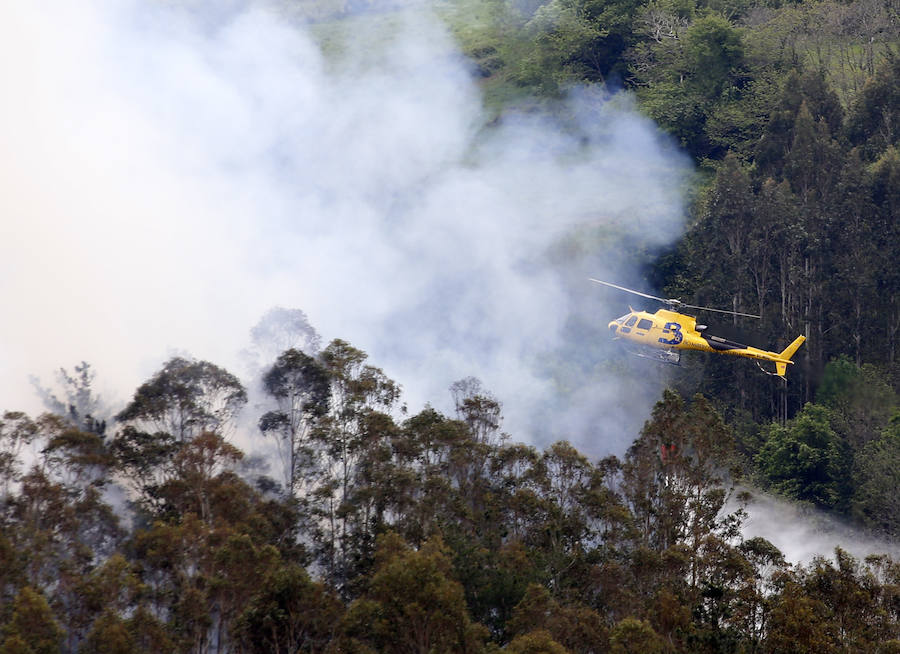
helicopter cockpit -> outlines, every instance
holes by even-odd
[[[636,317],[629,313],[609,322],[608,327],[614,336],[620,327],[624,325],[630,318],[633,324],[636,319]]]
[[[626,334],[630,332],[637,322],[638,326],[644,328],[649,328],[650,324],[644,327],[638,323],[639,316],[633,313],[626,314],[616,319],[608,324],[608,327],[613,334]],[[650,321],[644,320],[642,322],[648,322]]]

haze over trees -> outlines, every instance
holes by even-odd
[[[137,389],[109,435],[86,432],[70,417],[6,412],[0,423],[3,495],[0,538],[0,652],[239,652],[446,651],[659,652],[802,651],[894,651],[900,644],[900,566],[884,554],[858,560],[843,550],[794,566],[769,541],[741,536],[746,496],[734,484],[755,479],[783,494],[846,514],[896,536],[898,529],[889,451],[896,440],[896,418],[874,418],[881,437],[854,436],[850,426],[879,392],[894,397],[886,384],[874,395],[862,370],[845,358],[831,364],[819,399],[786,423],[771,422],[754,454],[704,395],[686,399],[673,389],[665,392],[626,454],[592,462],[563,440],[539,450],[502,433],[502,404],[471,377],[452,385],[455,417],[427,408],[410,417],[396,411],[400,388],[351,344],[336,339],[314,355],[289,348],[270,365],[262,380],[275,408],[260,415],[257,438],[278,440],[285,463],[273,479],[240,468],[244,453],[217,430],[229,430],[213,399],[244,397],[244,388],[226,371],[208,362],[174,358]],[[169,431],[144,432],[161,426],[137,409],[165,406]],[[128,502],[112,506],[113,488],[124,488]],[[20,454],[25,444],[37,454],[29,465]]]
[[[638,106],[694,158],[699,170],[685,238],[645,268],[646,286],[694,303],[759,313],[758,345],[777,347],[802,332],[808,339],[786,385],[759,373],[751,362],[692,356],[624,454],[593,461],[562,439],[541,450],[502,430],[502,401],[470,377],[451,386],[454,416],[426,407],[412,416],[404,413],[400,386],[351,344],[337,338],[324,346],[301,312],[274,311],[254,331],[253,359],[267,406],[248,406],[248,390],[238,377],[214,363],[175,356],[137,388],[115,416],[94,393],[93,370],[86,362],[60,374],[62,394],[39,387],[49,412],[34,416],[8,409],[0,420],[0,653],[451,652],[900,652],[900,563],[880,553],[859,560],[842,549],[806,564],[792,564],[770,541],[742,536],[746,488],[763,488],[896,540],[899,534],[900,417],[898,399],[900,155],[900,19],[896,3],[878,0],[789,2],[640,0],[550,2],[451,2],[439,7],[483,81],[487,103],[501,121],[507,108],[553,111],[571,85],[620,85],[636,94]],[[254,437],[277,448],[281,464],[261,475],[232,438],[249,412]],[[325,2],[299,10],[327,23],[344,11]]]

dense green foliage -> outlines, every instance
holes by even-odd
[[[781,388],[734,361],[688,359],[687,366],[699,369],[684,377],[703,381],[680,389],[685,393],[704,392],[730,418],[745,411],[760,425],[772,420],[783,422],[814,400],[827,363],[843,355],[896,386],[898,335],[900,331],[900,280],[895,263],[899,256],[900,160],[897,153],[900,121],[900,11],[894,1],[862,0],[841,3],[821,0],[785,3],[748,0],[649,0],[642,2],[473,3],[460,1],[445,12],[466,51],[481,66],[488,103],[504,107],[531,103],[536,95],[549,107],[573,85],[623,86],[637,95],[639,108],[679,141],[704,172],[693,196],[687,235],[647,271],[647,288],[697,304],[718,306],[763,315],[761,325],[738,320],[731,327],[756,332],[744,341],[778,350],[800,333],[809,337],[790,372],[791,385]],[[465,19],[477,9],[482,19],[474,24]]]
[[[674,384],[684,396],[702,392],[738,429],[738,448],[752,477],[767,488],[897,533],[888,490],[898,479],[890,474],[893,442],[889,423],[897,408],[900,283],[896,263],[900,256],[900,130],[900,10],[895,2],[807,0],[787,3],[750,0],[657,0],[599,3],[555,0],[545,3],[488,3],[490,20],[471,25],[458,11],[447,18],[474,61],[484,62],[486,97],[516,103],[510,87],[520,89],[520,98],[543,97],[549,107],[573,85],[619,84],[637,95],[639,107],[691,154],[701,171],[685,236],[646,269],[647,288],[699,305],[714,306],[762,315],[760,323],[740,318],[718,326],[713,315],[711,331],[779,351],[799,333],[808,337],[784,385],[760,374],[752,363],[719,357],[685,357]]]

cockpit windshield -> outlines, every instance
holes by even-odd
[[[623,324],[625,321],[631,314],[626,314],[616,319],[615,320],[616,323]]]

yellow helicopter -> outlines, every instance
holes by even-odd
[[[731,341],[721,337],[706,334],[707,325],[696,324],[696,318],[673,310],[677,308],[696,309],[756,318],[761,316],[738,312],[686,304],[676,299],[664,299],[593,278],[588,278],[593,282],[661,302],[669,307],[652,313],[630,309],[629,313],[608,323],[608,327],[616,338],[621,338],[643,347],[645,352],[637,352],[638,355],[677,365],[680,360],[680,350],[694,350],[756,359],[763,372],[785,378],[787,365],[792,363],[791,358],[805,340],[805,336],[799,336],[780,353],[763,350]],[[760,360],[775,363],[776,372],[772,373],[761,367]]]

